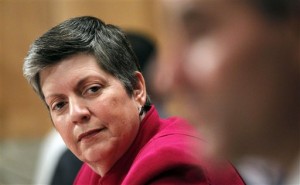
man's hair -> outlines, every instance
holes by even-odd
[[[299,17],[300,0],[247,0],[248,2],[249,3],[253,5],[257,8],[268,18],[276,20],[285,20],[290,18],[291,17],[295,17],[295,16]]]
[[[121,81],[129,96],[132,96],[134,88],[137,84],[136,71],[140,71],[140,67],[136,57],[124,33],[117,27],[113,25],[107,24],[97,18],[89,16],[83,16],[81,17],[71,18],[54,27],[36,40],[34,42],[31,46],[24,62],[23,71],[24,76],[43,100],[44,100],[44,96],[41,90],[39,74],[41,70],[54,65],[71,56],[82,53],[83,54],[89,54],[95,57],[99,66],[105,71],[117,78]],[[145,106],[149,106],[151,103],[148,95]]]

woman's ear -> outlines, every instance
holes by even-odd
[[[133,96],[136,101],[142,106],[145,104],[147,95],[146,91],[146,87],[144,78],[142,74],[141,73],[141,72],[136,71],[135,74],[136,80],[137,78],[137,83],[135,85],[133,92]]]

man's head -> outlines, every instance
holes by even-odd
[[[171,3],[167,0],[162,0],[165,8],[166,20],[165,25],[170,43],[162,56],[165,57],[162,65],[165,65],[165,81],[160,80],[160,85],[180,93],[180,100],[186,111],[190,113],[189,119],[198,125],[203,119],[205,128],[209,128],[209,137],[213,143],[213,147],[219,152],[224,152],[232,157],[238,157],[248,154],[270,156],[279,158],[286,154],[280,153],[280,147],[284,146],[292,153],[295,149],[295,145],[299,132],[299,36],[299,15],[297,11],[299,7],[298,1],[272,0],[258,1],[232,0],[228,1],[222,0],[196,0],[178,1]]]

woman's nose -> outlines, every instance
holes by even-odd
[[[87,105],[84,101],[84,100],[77,99],[73,99],[69,101],[69,112],[71,121],[75,124],[86,123],[90,120],[90,117],[91,115]]]

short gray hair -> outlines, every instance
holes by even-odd
[[[54,65],[71,56],[76,54],[83,53],[90,54],[96,57],[98,63],[100,68],[119,79],[128,93],[131,97],[137,82],[135,74],[136,71],[141,71],[136,57],[125,35],[120,28],[110,24],[106,24],[101,20],[95,17],[87,16],[82,16],[69,19],[54,27],[33,42],[25,59],[23,69],[23,75],[42,99],[44,100],[44,96],[41,90],[39,74],[41,70]],[[151,104],[150,99],[147,94],[146,106]]]

